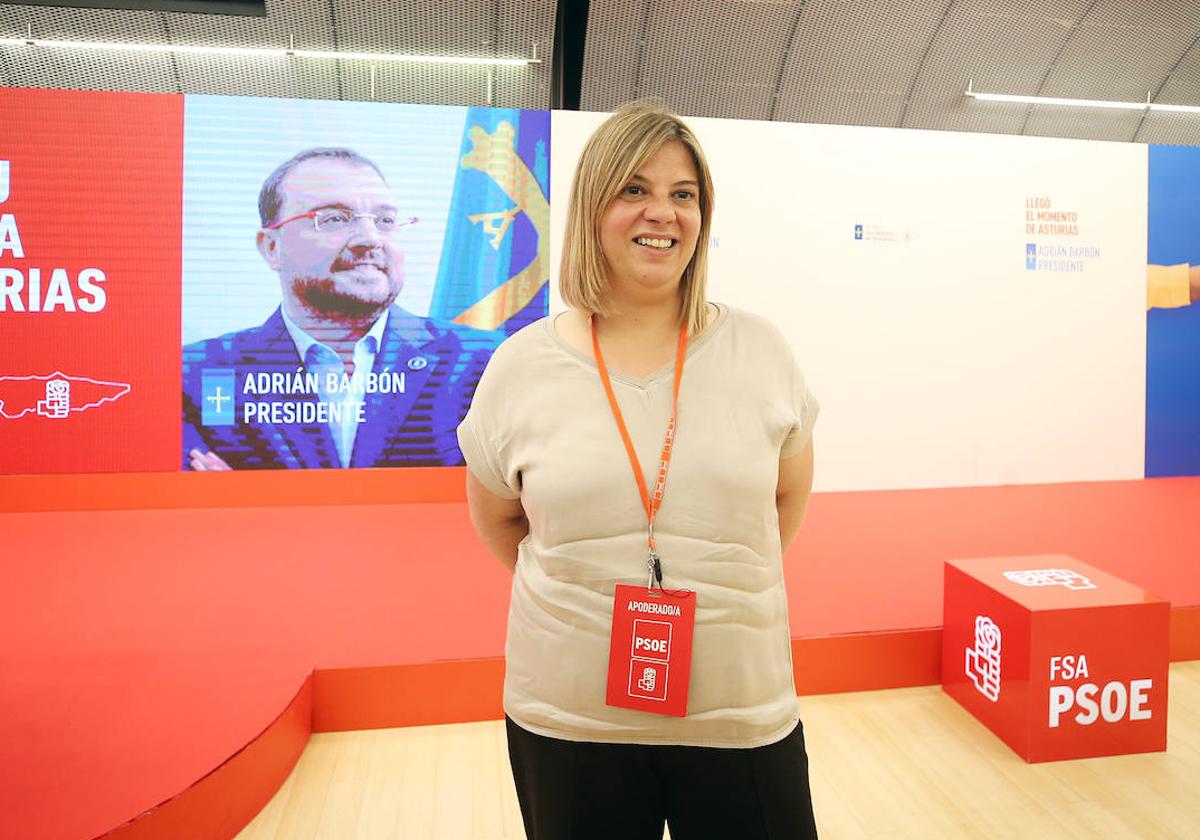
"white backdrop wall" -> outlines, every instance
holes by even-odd
[[[1145,292],[1147,150],[1140,145],[957,133],[691,118],[713,170],[717,193],[709,298],[767,315],[786,333],[823,408],[816,432],[818,492],[1131,479],[1144,477],[1145,421]],[[552,118],[552,234],[555,284],[570,182],[581,145],[606,115],[556,111]],[[555,287],[550,311],[564,308]]]

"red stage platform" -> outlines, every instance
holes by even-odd
[[[0,838],[215,837],[240,829],[285,778],[310,731],[498,718],[508,575],[473,538],[461,498],[462,470],[337,473],[1,477],[0,638]],[[1200,502],[1200,478],[1105,483],[816,495],[801,538],[786,557],[798,688],[805,693],[936,683],[939,679],[942,563],[949,558],[1065,552],[1172,601],[1172,659],[1200,658],[1200,530],[1192,525]]]

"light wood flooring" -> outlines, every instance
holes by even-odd
[[[935,686],[800,698],[810,760],[814,805],[822,838],[907,838],[1136,839],[1200,838],[1200,660],[1171,665],[1167,752],[1028,765]],[[261,814],[238,836],[238,840],[384,840],[520,840],[524,836],[508,766],[502,721],[313,735],[295,770]]]

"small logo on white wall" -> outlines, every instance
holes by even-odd
[[[1069,569],[1038,569],[1034,570],[1022,570],[1006,571],[1002,574],[1008,580],[1023,586],[1034,587],[1060,585],[1072,590],[1079,590],[1096,589],[1097,585],[1084,576]]]
[[[884,226],[873,224],[855,223],[854,228],[854,237],[855,241],[878,242],[911,243],[918,238],[917,230],[896,228],[891,226]]]
[[[1002,635],[999,627],[988,617],[980,615],[975,618],[974,646],[965,649],[965,671],[979,692],[993,702],[997,702],[1000,691],[1000,659]]]

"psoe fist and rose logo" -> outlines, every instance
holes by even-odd
[[[965,649],[965,672],[979,693],[992,702],[999,701],[1001,686],[1001,665],[1002,631],[992,618],[979,614],[975,620],[973,645]],[[1060,568],[1003,571],[1003,575],[1007,580],[1025,587],[1061,586],[1071,590],[1082,590],[1097,589],[1096,584],[1085,576],[1070,569]]]
[[[75,413],[97,408],[128,394],[132,388],[129,383],[108,381],[56,371],[48,375],[24,374],[0,370],[0,420],[19,420],[31,415],[52,420],[65,420]],[[78,273],[73,282],[66,268],[55,268],[45,279],[41,268],[6,268],[0,268],[0,313],[73,312],[98,312],[105,308],[104,271],[89,267]],[[25,253],[16,214],[0,212],[0,256],[23,261]],[[9,200],[12,190],[12,162],[0,159],[0,206]]]
[[[1001,656],[1002,634],[998,625],[989,616],[979,615],[975,618],[974,645],[965,649],[965,672],[980,693],[992,702],[998,702],[1001,686]]]

